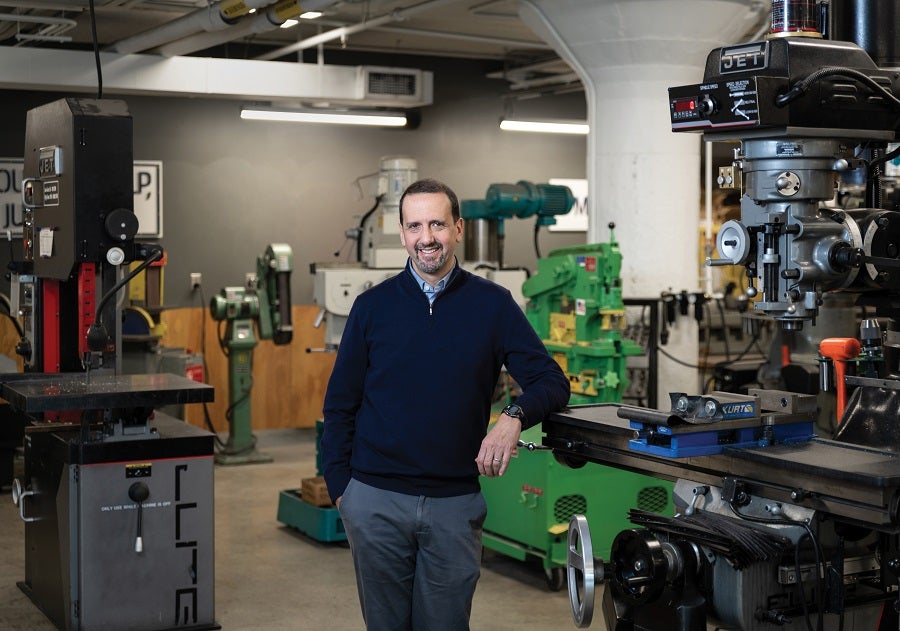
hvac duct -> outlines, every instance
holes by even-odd
[[[110,94],[185,97],[199,96],[269,102],[327,102],[336,106],[414,108],[432,104],[433,96],[433,74],[417,69],[263,62],[248,60],[198,57],[177,57],[165,58],[154,55],[100,53],[104,71],[104,87]],[[82,93],[96,91],[96,69],[94,55],[88,51],[59,51],[34,48],[9,47],[4,53],[4,63],[0,65],[0,89],[46,90]]]
[[[699,286],[698,224],[700,199],[700,136],[670,132],[667,87],[697,82],[702,77],[706,55],[714,48],[741,40],[768,16],[763,3],[744,0],[520,0],[520,17],[576,70],[585,87],[590,129],[588,140],[587,171],[589,190],[590,242],[602,242],[608,221],[613,221],[624,258],[622,271],[623,293],[626,297],[653,297],[668,289],[692,291]],[[697,330],[692,322],[670,330],[668,353],[694,364],[698,349]],[[695,375],[661,359],[659,401],[670,391],[698,391]]]

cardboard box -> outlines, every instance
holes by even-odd
[[[329,507],[333,506],[328,494],[326,486],[323,477],[306,478],[301,480],[301,496],[304,501],[315,506],[325,507]]]

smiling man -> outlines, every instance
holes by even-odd
[[[521,432],[566,405],[569,397],[568,379],[548,353],[508,290],[460,268],[455,253],[464,230],[456,194],[440,181],[425,179],[411,184],[400,199],[400,238],[410,257],[404,271],[364,292],[355,300],[345,328],[325,397],[322,448],[323,471],[331,498],[337,504],[351,548],[363,616],[369,631],[452,631],[467,630],[473,595],[480,574],[481,532],[487,508],[479,487],[479,477],[504,475]],[[503,365],[523,390],[515,404],[506,407],[488,433],[492,399]]]

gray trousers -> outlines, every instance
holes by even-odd
[[[480,575],[482,526],[486,516],[486,503],[481,493],[447,498],[436,498],[408,495],[378,489],[353,479],[341,498],[340,513],[352,553],[361,607],[368,631],[464,631],[469,629],[469,619],[475,586]]]

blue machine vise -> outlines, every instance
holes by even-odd
[[[637,430],[639,436],[629,441],[629,449],[664,457],[674,458],[720,454],[726,447],[755,447],[806,441],[814,437],[814,421],[816,413],[816,399],[812,396],[780,391],[753,389],[747,395],[719,392],[701,396],[682,393],[670,393],[671,409],[668,413],[650,409],[622,406],[616,411],[619,417],[628,420],[631,428]]]

